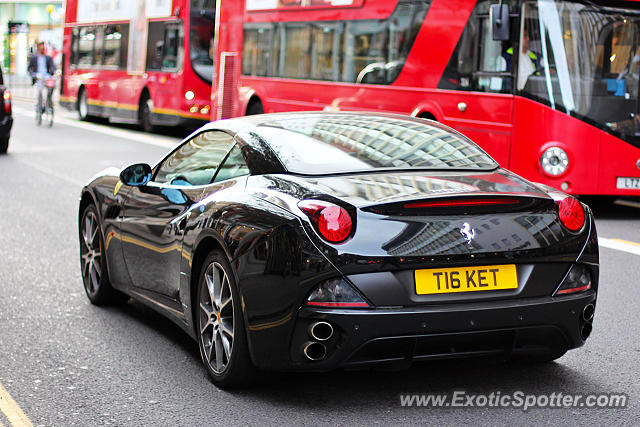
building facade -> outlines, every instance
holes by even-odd
[[[38,41],[45,41],[48,53],[54,57],[59,56],[62,48],[62,25],[64,17],[64,0],[34,0],[28,1],[0,0],[0,64],[4,70],[18,80],[27,79],[27,66],[29,55],[33,52]]]

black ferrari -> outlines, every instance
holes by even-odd
[[[466,137],[436,122],[393,115],[366,113],[294,113],[252,116],[210,123],[193,133],[154,166],[136,163],[122,170],[106,169],[83,188],[79,208],[79,228],[82,277],[87,295],[93,304],[117,303],[132,297],[169,317],[198,342],[204,365],[216,385],[233,386],[251,381],[256,369],[321,371],[381,364],[396,367],[428,359],[489,356],[550,361],[583,344],[591,332],[598,284],[598,245],[593,217],[588,207],[571,196],[528,181],[506,170]]]

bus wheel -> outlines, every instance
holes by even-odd
[[[77,106],[79,119],[83,121],[87,121],[89,117],[88,110],[88,106],[86,90],[83,88],[81,88],[78,97],[78,104]]]
[[[139,124],[142,130],[146,132],[152,132],[156,129],[151,120],[151,116],[153,109],[153,102],[148,94],[144,94],[140,101],[139,108]]]
[[[249,104],[247,108],[246,113],[247,116],[251,115],[262,114],[264,113],[264,109],[262,104],[260,100],[254,99]]]
[[[426,119],[434,121],[438,121],[437,120],[435,117],[435,116],[428,112],[421,112],[423,113],[420,113],[415,117],[419,118]]]

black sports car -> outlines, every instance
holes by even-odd
[[[101,173],[82,189],[79,216],[82,277],[88,297],[95,305],[121,301],[130,296],[168,316],[198,341],[205,367],[216,385],[233,386],[250,380],[254,368],[281,370],[322,370],[378,364],[403,365],[426,359],[487,355],[524,356],[550,361],[583,344],[590,334],[598,283],[598,244],[591,210],[574,198],[547,187],[533,184],[502,168],[468,138],[436,122],[384,114],[291,113],[253,116],[211,123],[196,131],[153,167],[143,163]]]

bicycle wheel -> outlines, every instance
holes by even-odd
[[[46,108],[44,124],[48,127],[52,127],[53,123],[53,108],[51,107]]]
[[[52,127],[53,123],[54,113],[54,108],[51,94],[49,94],[47,101],[47,109],[46,107],[47,115],[47,119],[45,122],[48,127]]]
[[[35,120],[37,125],[40,126],[42,122],[42,116],[44,108],[43,107],[43,102],[42,95],[39,91],[38,95],[37,104],[36,102]]]

